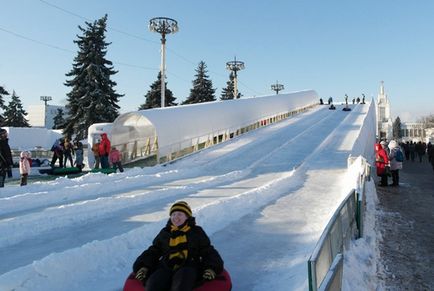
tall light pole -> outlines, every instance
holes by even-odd
[[[245,68],[244,64],[245,63],[241,61],[237,61],[235,56],[234,61],[230,61],[226,63],[226,69],[229,70],[234,73],[234,90],[233,95],[234,93],[234,99],[236,99],[238,95],[237,80],[237,71],[239,71]]]
[[[48,126],[47,125],[47,102],[52,100],[52,97],[50,96],[40,96],[40,100],[43,101],[44,101],[44,127]]]
[[[272,84],[271,86],[271,90],[275,91],[277,95],[278,93],[279,95],[279,91],[282,91],[284,89],[284,85],[283,84],[279,84],[277,80],[276,83],[277,84]]]
[[[162,37],[161,40],[161,69],[160,67],[161,75],[161,108],[165,107],[165,52],[166,34],[175,33],[179,30],[178,25],[176,20],[170,18],[164,17],[157,17],[150,19],[149,26],[149,31],[160,33]]]
[[[40,96],[40,100],[43,101],[44,101],[45,106],[47,106],[47,102],[52,100],[52,97],[50,96]]]

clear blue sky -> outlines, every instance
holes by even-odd
[[[343,1],[301,0],[261,1],[223,0],[213,1],[185,0],[181,1],[107,0],[18,0],[10,1],[2,0],[0,14],[0,83],[9,91],[15,90],[25,106],[41,103],[40,96],[47,95],[54,97],[50,103],[64,105],[70,88],[63,85],[78,49],[73,41],[80,32],[77,25],[84,26],[84,22],[97,20],[107,13],[109,28],[105,37],[109,44],[107,57],[119,72],[112,79],[117,82],[116,92],[126,95],[120,100],[121,112],[134,110],[145,101],[144,96],[156,79],[160,64],[160,35],[149,31],[147,27],[150,18],[162,16],[177,19],[180,29],[177,34],[169,35],[167,41],[167,83],[179,103],[189,95],[197,65],[202,59],[206,63],[218,98],[229,77],[224,65],[235,57],[245,63],[245,69],[239,73],[239,90],[245,96],[271,95],[270,85],[278,81],[285,86],[285,92],[314,88],[323,99],[333,95],[334,100],[342,100],[345,93],[351,98],[364,95],[376,98],[379,92],[380,81],[384,80],[386,93],[391,101],[393,118],[400,116],[402,121],[411,121],[420,116],[434,113],[434,1],[373,1]]]

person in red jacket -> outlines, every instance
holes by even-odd
[[[101,135],[101,139],[99,147],[99,153],[101,165],[102,168],[109,168],[109,159],[108,159],[111,148],[111,144],[109,139],[108,138],[106,133],[102,133]]]
[[[376,143],[375,145],[376,159],[376,166],[377,176],[381,177],[381,180],[379,186],[387,186],[388,184],[388,174],[385,167],[389,167],[389,160],[388,155],[386,151],[380,143]],[[381,142],[384,143],[386,142]]]

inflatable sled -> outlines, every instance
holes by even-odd
[[[193,290],[195,291],[231,291],[232,287],[231,279],[229,274],[226,270],[222,270],[224,271],[213,280],[209,281],[205,281],[200,285]],[[124,286],[123,291],[146,291],[141,281],[135,279],[135,274],[131,273],[127,279]]]
[[[62,167],[53,167],[55,168],[41,169],[40,168],[39,173],[42,174],[56,175],[60,175],[77,174],[82,172],[82,170],[80,168],[74,167],[60,168]]]
[[[102,173],[107,174],[116,173],[116,169],[112,168],[99,168],[97,169],[93,169],[89,172],[94,173]]]

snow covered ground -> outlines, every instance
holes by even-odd
[[[89,174],[76,179],[59,178],[53,181],[39,182],[23,187],[10,185],[0,191],[0,290],[121,290],[124,282],[136,257],[149,245],[154,237],[167,221],[169,207],[176,200],[185,200],[191,205],[198,224],[203,226],[223,258],[233,281],[233,290],[306,290],[308,286],[307,275],[307,261],[329,219],[350,190],[356,186],[356,174],[359,170],[346,167],[348,155],[372,158],[374,132],[364,129],[362,125],[374,122],[373,105],[352,105],[352,112],[344,112],[339,105],[334,112],[325,106],[317,107],[305,113],[246,134],[167,165],[150,168],[133,168],[113,175]],[[345,257],[344,290],[372,289],[376,284],[376,235],[374,231],[375,189],[371,181],[367,184],[368,210],[365,237],[354,242]]]

